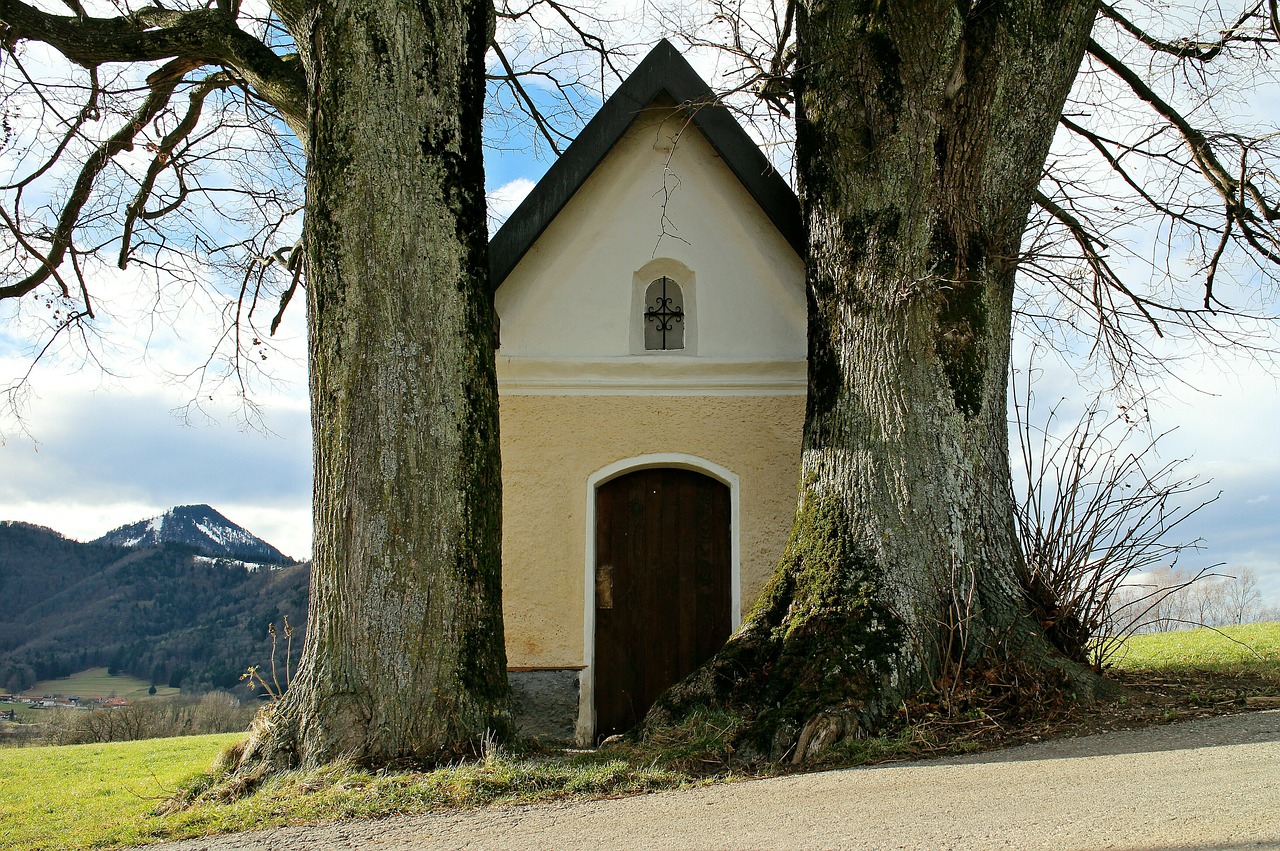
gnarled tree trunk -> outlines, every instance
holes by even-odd
[[[718,657],[661,701],[649,724],[669,723],[700,703],[729,704],[747,720],[739,741],[776,758],[789,752],[800,758],[839,738],[879,726],[911,691],[934,680],[948,665],[1011,657],[1046,665],[1048,647],[1030,616],[1014,574],[1019,559],[1010,489],[1006,398],[1015,269],[1032,197],[1094,19],[1094,3],[1015,0],[1001,2],[819,0],[801,5],[798,17],[798,172],[809,238],[809,388],[799,509],[785,556],[755,611]]]
[[[273,766],[313,765],[347,755],[364,764],[430,763],[473,751],[488,729],[505,734],[507,686],[500,600],[500,472],[492,310],[488,286],[480,127],[484,89],[483,59],[493,12],[487,0],[341,0],[319,3],[306,48],[310,84],[306,230],[315,488],[315,553],[306,644],[296,677],[282,700],[261,718],[241,760],[242,772]]]

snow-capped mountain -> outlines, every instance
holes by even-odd
[[[162,515],[122,526],[107,533],[92,543],[136,548],[154,546],[163,542],[177,542],[195,547],[214,557],[272,564],[285,564],[293,561],[271,545],[226,518],[210,506],[202,504],[176,507]]]

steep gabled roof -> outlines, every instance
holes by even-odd
[[[497,288],[633,122],[637,115],[663,93],[689,109],[693,122],[792,247],[803,257],[805,249],[799,204],[795,194],[726,108],[714,102],[714,93],[668,40],[662,39],[610,97],[493,237],[489,247],[491,285]]]

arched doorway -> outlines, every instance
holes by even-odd
[[[637,470],[610,480],[596,489],[594,688],[597,740],[633,727],[663,691],[696,668],[722,646],[731,632],[731,500],[728,486],[695,470],[660,467]]]

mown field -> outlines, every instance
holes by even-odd
[[[620,795],[712,782],[652,752],[631,753],[627,751],[524,757],[498,754],[488,760],[425,773],[369,773],[344,765],[271,779],[256,795],[232,804],[201,803],[168,815],[154,814],[166,799],[185,785],[198,787],[219,752],[243,734],[225,734],[110,744],[0,749],[0,849],[43,851],[122,847],[156,841],[300,823],[484,805]],[[1115,661],[1118,667],[1131,670],[1246,672],[1262,674],[1280,686],[1280,622],[1215,630],[1196,630],[1134,637]]]
[[[57,695],[65,697],[105,697],[116,696],[134,700],[149,697],[150,682],[123,674],[109,676],[105,667],[87,669],[65,678],[39,681],[23,694],[30,696]],[[166,686],[156,686],[156,697],[177,695],[180,690]]]
[[[1188,669],[1213,673],[1247,672],[1276,677],[1280,682],[1280,621],[1207,629],[1197,629],[1132,636],[1112,661],[1118,668],[1136,670]]]
[[[242,737],[239,733],[93,745],[0,749],[0,849],[79,849],[97,847],[119,847],[147,840],[146,815],[191,774],[206,770],[222,748]]]

